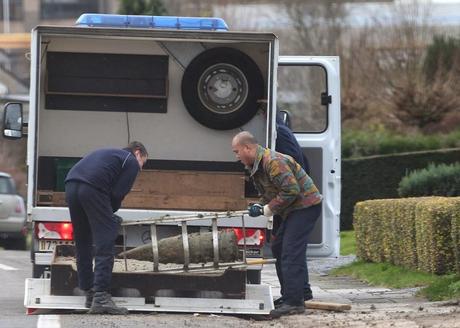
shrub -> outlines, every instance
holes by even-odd
[[[406,199],[388,199],[360,202],[356,204],[354,214],[354,226],[356,237],[356,255],[363,260],[375,262],[388,262],[394,264],[403,266],[410,269],[417,269],[418,264],[417,259],[416,245],[415,222],[416,205],[420,202],[421,198],[410,198]]]
[[[403,178],[399,184],[398,193],[401,197],[426,196],[460,196],[460,163],[456,163],[449,165],[443,163],[438,165],[431,163],[427,168],[413,171],[413,172]]]
[[[460,148],[455,149],[408,153],[391,155],[373,156],[356,159],[347,159],[342,161],[342,169],[341,171],[342,183],[340,224],[341,230],[348,230],[352,228],[353,209],[356,203],[360,201],[374,199],[397,198],[399,197],[397,190],[401,179],[411,170],[422,169],[426,167],[431,163],[455,163],[460,157]]]
[[[430,273],[442,274],[459,269],[460,249],[460,197],[420,197],[414,198],[372,200],[356,203],[354,217],[354,224],[356,239],[356,253],[359,258],[365,261],[384,262],[402,266],[412,270],[416,269]]]
[[[460,39],[449,37],[446,38],[444,35],[435,35],[432,43],[428,46],[425,58],[423,64],[423,70],[426,80],[433,81],[438,74],[444,74],[450,70],[454,65],[457,56],[460,56]]]
[[[458,213],[460,202],[460,198],[436,198],[423,200],[417,204],[415,225],[416,229],[416,240],[418,264],[418,270],[439,274],[444,274],[456,270],[454,255],[454,245],[451,232],[452,222],[454,218]]]
[[[371,130],[352,130],[344,131],[342,135],[342,156],[344,159],[375,155],[393,154],[407,152],[460,147],[460,129],[447,134],[440,134],[426,135],[420,134],[402,135],[378,127]]]
[[[454,259],[456,267],[457,272],[460,274],[460,204],[457,204],[457,210],[452,220],[451,225],[451,229],[452,239],[454,247]]]

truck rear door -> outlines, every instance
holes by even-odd
[[[339,256],[339,231],[341,175],[340,110],[340,84],[339,57],[333,57],[280,56],[278,66],[277,109],[288,111],[291,128],[309,162],[311,176],[324,197],[321,217],[310,235],[307,255],[312,256]]]

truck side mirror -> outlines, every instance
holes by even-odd
[[[2,125],[3,135],[6,138],[14,139],[18,139],[22,137],[23,133],[23,111],[21,103],[7,103],[4,109],[4,112]]]

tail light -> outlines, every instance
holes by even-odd
[[[73,227],[71,223],[67,222],[40,222],[35,224],[35,234],[38,239],[48,239],[69,240],[73,240]]]
[[[238,244],[239,246],[243,246],[246,242],[246,246],[254,246],[261,247],[264,245],[265,241],[265,231],[264,229],[260,229],[246,228],[245,231],[245,238],[243,238],[243,229],[241,228],[233,228],[233,232],[234,231],[237,238]]]
[[[15,208],[15,212],[16,214],[20,214],[24,213],[25,209],[24,211],[24,205],[22,199],[18,198],[16,204]]]

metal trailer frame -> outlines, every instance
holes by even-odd
[[[274,309],[271,286],[265,285],[256,285],[246,284],[246,299],[191,298],[167,297],[155,297],[153,303],[146,303],[145,298],[133,297],[114,297],[113,300],[117,305],[126,307],[129,311],[142,312],[170,312],[203,313],[238,314],[244,314],[267,315]],[[25,282],[25,293],[24,304],[27,314],[39,314],[48,313],[54,310],[89,310],[84,306],[85,300],[85,296],[56,296],[50,295],[51,279],[43,279],[27,278]]]
[[[230,267],[243,267],[248,265],[245,253],[247,245],[243,244],[243,258],[241,262],[225,263],[219,263],[219,253],[217,219],[233,217],[241,217],[243,230],[245,234],[245,222],[244,218],[248,211],[236,211],[182,216],[165,216],[158,218],[144,219],[123,223],[123,228],[129,225],[149,224],[151,233],[153,261],[153,272],[171,272],[171,270],[159,270],[158,238],[156,232],[156,225],[165,222],[178,224],[182,226],[182,236],[184,255],[184,264],[182,270],[173,270],[174,272],[205,271],[209,269],[218,269]],[[141,297],[113,297],[115,302],[131,311],[148,312],[173,312],[237,314],[246,314],[267,315],[274,307],[271,286],[246,284],[245,299],[210,298],[192,297],[192,298],[156,296],[148,299]],[[85,296],[75,296],[51,295],[51,279],[41,279],[27,278],[25,284],[25,293],[24,304],[27,314],[37,314],[52,310],[84,310]],[[209,218],[212,222],[213,249],[214,257],[212,265],[202,266],[196,269],[189,266],[189,251],[187,227],[187,222]],[[125,269],[127,272],[126,258],[125,256]],[[123,249],[126,250],[126,244]]]

